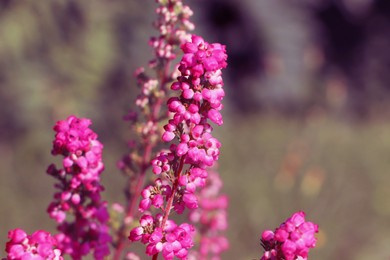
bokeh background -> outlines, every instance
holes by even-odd
[[[261,253],[259,238],[261,231],[267,228],[272,229],[297,210],[306,210],[308,219],[320,225],[318,247],[310,253],[310,259],[386,259],[390,258],[390,44],[390,0],[272,0],[187,0],[194,11],[195,33],[203,36],[210,42],[218,41],[228,46],[229,66],[225,73],[226,94],[223,126],[215,131],[223,146],[220,161],[220,172],[225,184],[224,191],[230,198],[228,234],[232,248],[224,255],[224,259],[256,259]],[[102,177],[107,190],[105,198],[111,202],[123,201],[122,189],[123,179],[115,163],[127,150],[126,141],[130,139],[129,126],[121,118],[132,107],[137,91],[133,72],[137,67],[146,65],[151,56],[151,48],[146,44],[150,36],[157,34],[152,26],[155,4],[152,0],[74,1],[22,1],[0,0],[0,244],[5,245],[8,230],[19,227],[31,232],[37,229],[54,230],[54,223],[45,212],[53,191],[53,181],[45,173],[47,165],[54,161],[50,154],[54,123],[70,114],[92,118],[95,130],[104,144],[106,170]]]

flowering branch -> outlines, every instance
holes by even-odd
[[[191,9],[187,6],[183,4],[181,0],[157,0],[158,6],[156,10],[158,18],[154,25],[158,30],[160,34],[158,37],[152,37],[149,42],[154,50],[155,58],[149,64],[149,68],[154,70],[156,77],[151,77],[147,75],[144,68],[140,68],[136,71],[137,83],[142,90],[136,101],[139,112],[131,111],[125,119],[131,121],[134,135],[139,137],[132,140],[130,143],[131,152],[120,162],[119,166],[128,178],[128,184],[126,188],[126,204],[125,216],[120,227],[117,232],[117,236],[115,244],[116,250],[114,259],[119,259],[124,248],[128,231],[133,219],[137,217],[136,207],[141,191],[144,186],[146,174],[150,166],[150,161],[156,152],[155,150],[159,143],[159,123],[166,119],[166,109],[162,106],[166,101],[167,86],[175,77],[176,71],[172,73],[171,63],[176,57],[176,49],[191,36],[186,32],[194,29],[194,25],[188,20],[192,15]]]
[[[93,249],[95,259],[102,259],[110,253],[109,248],[109,244],[111,241],[107,224],[109,217],[107,209],[107,203],[101,200],[100,192],[104,190],[103,186],[100,183],[100,175],[104,168],[102,160],[102,150],[103,146],[97,139],[97,134],[88,128],[91,123],[90,119],[80,119],[70,115],[67,120],[59,121],[54,127],[56,134],[53,144],[52,155],[64,155],[63,164],[63,168],[57,169],[54,164],[50,165],[47,171],[48,174],[56,178],[60,182],[55,186],[59,191],[55,193],[53,202],[49,205],[48,210],[49,215],[59,224],[57,228],[60,233],[55,237],[62,252],[70,255],[74,259],[80,259]],[[73,221],[69,221],[66,216],[73,215],[74,217]]]
[[[177,139],[179,143],[171,143],[169,151],[163,151],[152,161],[154,174],[163,175],[164,181],[160,178],[156,179],[155,184],[146,187],[142,193],[143,199],[140,203],[139,209],[144,212],[152,206],[162,211],[154,217],[147,213],[142,216],[139,227],[133,228],[128,239],[135,241],[141,240],[142,243],[147,244],[146,253],[156,258],[161,251],[165,259],[171,259],[175,256],[181,259],[187,257],[188,249],[193,246],[192,237],[195,230],[191,225],[185,223],[178,226],[169,218],[172,209],[179,214],[183,213],[185,208],[194,209],[198,207],[198,201],[195,195],[196,187],[204,187],[208,175],[207,168],[213,166],[214,162],[218,160],[220,144],[218,140],[211,135],[212,129],[208,119],[220,126],[223,122],[220,112],[224,95],[221,69],[225,68],[227,56],[224,46],[218,43],[210,44],[204,41],[201,37],[193,35],[190,41],[181,46],[184,55],[178,68],[181,74],[171,86],[171,90],[180,91],[180,96],[169,98],[167,105],[172,117],[164,127],[165,131],[162,136],[162,140],[167,143]],[[166,202],[163,207],[164,197]]]

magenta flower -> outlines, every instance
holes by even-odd
[[[211,135],[212,127],[207,123],[207,119],[219,125],[223,123],[222,116],[219,111],[223,108],[221,102],[224,96],[224,92],[222,88],[223,84],[221,76],[217,79],[210,81],[212,75],[216,74],[221,75],[221,69],[226,67],[226,59],[225,46],[218,44],[207,44],[201,37],[193,35],[191,42],[187,42],[181,46],[184,53],[185,53],[180,63],[179,70],[182,75],[178,77],[178,81],[172,84],[172,89],[181,91],[180,97],[173,97],[169,99],[167,104],[169,111],[173,114],[172,118],[164,127],[164,132],[161,139],[165,142],[171,142],[176,136],[180,142],[176,145],[171,145],[169,153],[164,152],[159,154],[153,162],[153,173],[158,174],[164,172],[168,173],[171,169],[170,165],[177,157],[181,157],[185,158],[185,163],[203,169],[213,165],[218,158],[220,145],[219,141]]]
[[[57,242],[55,238],[48,232],[41,230],[39,230],[30,235],[26,234],[26,232],[20,229],[15,229],[8,232],[8,238],[11,240],[6,243],[7,260],[62,260],[63,258],[61,255],[61,250],[57,248]]]
[[[131,230],[129,237],[129,241],[141,241],[143,244],[147,244],[146,251],[146,255],[152,256],[161,252],[165,260],[166,259],[172,259],[176,257],[180,259],[186,259],[189,250],[193,245],[193,237],[195,230],[193,226],[185,223],[178,226],[176,223],[171,220],[167,221],[164,228],[159,227],[162,220],[162,215],[159,214],[155,217],[148,215],[143,215],[140,220],[140,226]]]
[[[204,187],[208,175],[207,168],[213,166],[218,159],[221,143],[211,135],[212,127],[207,121],[209,120],[220,126],[223,122],[221,112],[224,94],[221,70],[227,66],[225,46],[218,44],[210,44],[204,41],[201,37],[193,35],[190,41],[182,44],[181,48],[184,53],[178,69],[181,74],[171,86],[172,90],[179,91],[179,95],[168,99],[167,104],[171,118],[164,127],[164,131],[161,138],[164,142],[171,143],[168,151],[162,151],[152,161],[153,173],[162,177],[157,179],[154,184],[146,187],[141,193],[142,197],[138,209],[143,212],[153,207],[162,211],[155,217],[145,215],[141,218],[140,225],[132,230],[129,237],[131,241],[140,241],[146,245],[146,253],[155,258],[160,252],[166,260],[176,257],[183,259],[187,257],[188,251],[193,245],[193,239],[194,227],[186,223],[178,226],[168,219],[172,209],[181,215],[186,208],[192,210],[199,207],[199,201],[195,192],[200,188]],[[216,239],[223,244],[227,245],[226,239]],[[223,216],[219,223],[225,223]],[[222,246],[222,251],[228,246]]]
[[[55,219],[58,224],[58,229],[61,233],[55,236],[58,242],[58,247],[65,253],[71,255],[73,259],[79,259],[93,250],[95,259],[102,259],[109,254],[109,244],[111,240],[108,229],[107,223],[109,219],[106,202],[101,200],[100,192],[104,189],[100,183],[100,175],[104,168],[102,160],[102,150],[103,146],[97,139],[97,134],[92,131],[89,127],[92,122],[88,119],[80,119],[74,116],[69,116],[67,120],[59,121],[54,127],[56,134],[53,144],[52,154],[64,156],[62,169],[57,169],[54,164],[50,165],[47,172],[59,181],[56,185],[58,192],[54,195],[54,199],[48,208],[48,212],[51,218]],[[73,221],[66,218],[72,214],[74,217]]]
[[[305,222],[305,213],[301,211],[294,214],[277,228],[274,232],[267,230],[262,233],[261,240],[262,245],[265,251],[260,260],[265,260],[269,259],[273,260],[284,259],[284,260],[307,259],[310,248],[315,248],[316,243],[315,233],[318,233],[318,225],[311,222]]]

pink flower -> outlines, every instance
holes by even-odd
[[[274,238],[274,234],[271,230],[267,230],[262,233],[262,238],[260,238],[264,241],[272,241]]]
[[[154,184],[147,187],[142,191],[142,198],[139,205],[139,211],[144,212],[153,206],[163,212],[153,217],[147,213],[140,218],[140,226],[131,230],[129,238],[132,241],[140,241],[146,245],[146,254],[153,255],[161,253],[166,260],[175,258],[186,259],[189,250],[193,245],[194,228],[188,224],[177,225],[169,219],[169,214],[173,208],[178,214],[182,214],[185,208],[194,209],[198,207],[198,200],[195,194],[196,190],[205,186],[207,175],[207,168],[213,166],[218,159],[220,146],[220,142],[211,135],[212,129],[209,121],[221,126],[223,122],[221,112],[224,94],[221,70],[227,66],[225,45],[217,44],[210,44],[206,42],[200,36],[192,35],[180,46],[184,53],[179,65],[177,81],[173,82],[171,86],[172,90],[179,92],[177,96],[169,98],[167,102],[167,107],[171,117],[165,125],[161,138],[165,143],[170,143],[169,151],[162,151],[151,161],[152,171],[163,179],[157,179]],[[173,12],[176,2],[169,3],[169,8],[162,3],[157,11],[161,16],[162,20],[158,22],[161,36],[151,39],[150,43],[155,49],[157,58],[153,63],[155,67],[161,61],[165,62],[174,59],[170,43],[167,43],[165,35],[175,30],[168,21],[177,16]],[[154,102],[149,97],[153,91],[153,84],[146,88],[147,80],[142,79],[143,98],[138,103],[141,109],[145,108],[147,102]],[[223,217],[216,217],[212,226],[226,227],[226,222]],[[186,10],[178,0],[180,7],[176,10]],[[142,136],[147,136],[148,130]],[[173,38],[168,42],[174,42]],[[184,13],[190,14],[188,10]]]
[[[177,256],[180,259],[185,259],[188,253],[188,249],[193,246],[193,242],[194,228],[188,224],[182,224],[178,226],[171,220],[167,222],[167,225],[163,228],[158,227],[160,220],[158,216],[154,218],[150,215],[142,215],[140,222],[140,226],[131,230],[129,238],[132,241],[136,241],[141,240],[142,243],[147,244],[146,250],[146,254],[151,256],[161,251],[165,259],[172,259]]]
[[[261,241],[265,251],[260,260],[271,259],[284,259],[288,260],[303,259],[307,259],[309,249],[315,247],[316,239],[314,235],[318,232],[318,225],[311,222],[305,222],[305,213],[301,211],[294,214],[277,228],[274,232],[268,230],[263,232]]]
[[[210,120],[218,125],[222,125],[223,123],[222,114],[221,116],[220,112],[214,109],[212,109],[208,111],[208,117]]]
[[[183,201],[187,207],[187,208],[192,209],[194,209],[198,207],[198,203],[197,198],[194,194],[190,193],[185,193],[183,196]]]
[[[57,242],[55,238],[51,236],[51,234],[43,230],[39,230],[28,236],[23,230],[19,229],[15,229],[8,232],[8,238],[11,240],[6,244],[7,260],[12,260],[10,259],[19,260],[31,259],[44,260],[62,260],[63,258],[61,255],[61,250],[57,248]]]
[[[169,142],[173,140],[175,136],[175,134],[174,133],[170,131],[166,131],[166,133],[165,131],[162,137],[162,140],[165,142]]]
[[[131,230],[129,237],[129,240],[132,241],[137,241],[141,239],[144,232],[144,229],[140,226],[138,227],[137,227]]]
[[[58,169],[53,165],[49,166],[47,173],[56,178],[60,182],[55,186],[59,190],[48,208],[49,215],[59,224],[57,229],[62,233],[56,236],[58,246],[63,253],[69,254],[75,259],[79,259],[93,250],[95,259],[102,259],[109,254],[109,244],[111,240],[108,230],[107,224],[109,217],[107,209],[107,203],[101,200],[100,192],[104,189],[100,183],[100,175],[104,168],[102,160],[102,152],[103,146],[97,139],[97,134],[90,129],[91,120],[73,116],[69,116],[66,120],[60,121],[53,128],[56,132],[55,139],[53,143],[52,155],[63,155],[63,169]],[[66,218],[67,214],[73,214],[74,218],[72,222],[68,222]]]

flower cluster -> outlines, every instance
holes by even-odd
[[[154,24],[160,33],[158,37],[151,37],[149,43],[153,49],[155,58],[149,62],[149,68],[155,68],[159,79],[148,77],[143,67],[137,69],[135,74],[138,84],[141,88],[141,95],[137,96],[136,105],[143,110],[153,107],[154,103],[164,98],[166,90],[166,84],[173,80],[175,73],[169,73],[170,69],[170,62],[176,58],[176,49],[183,43],[191,39],[191,35],[187,32],[194,29],[194,25],[189,19],[193,14],[192,10],[188,6],[183,4],[182,0],[156,0],[159,4],[156,10],[158,17]],[[125,118],[130,119],[136,116],[133,112]],[[156,123],[152,120],[147,123],[151,124]],[[149,113],[144,111],[144,115]],[[160,111],[158,109],[153,111]]]
[[[193,30],[195,26],[189,19],[193,14],[192,10],[187,6],[182,3],[182,0],[172,0],[168,1],[164,0],[155,0],[161,5],[155,10],[158,15],[158,19],[155,24],[160,33],[160,37],[152,37],[150,41],[150,45],[154,48],[156,57],[171,60],[175,59],[176,55],[173,51],[176,45],[184,42],[190,38],[187,32]]]
[[[62,260],[63,258],[61,255],[61,250],[57,248],[57,242],[55,238],[49,233],[43,230],[39,230],[30,235],[21,229],[16,229],[8,231],[8,238],[11,240],[6,243],[6,247],[7,257],[3,260],[27,260],[31,259],[38,260]]]
[[[264,260],[270,259],[275,260],[281,259],[290,260],[300,259],[302,260],[307,259],[310,248],[314,248],[316,244],[316,240],[315,235],[318,231],[318,225],[314,224],[315,223],[305,221],[305,213],[301,211],[294,214],[277,228],[274,232],[270,230],[263,231],[261,241],[262,245],[265,250],[264,255],[259,259]]]
[[[222,100],[224,96],[223,85],[221,74],[221,69],[226,67],[227,56],[224,45],[218,44],[209,44],[200,37],[193,35],[192,40],[182,45],[184,55],[180,63],[179,70],[181,74],[171,88],[176,91],[181,91],[180,96],[170,98],[167,103],[169,111],[174,115],[164,127],[165,131],[162,136],[163,142],[169,142],[178,137],[179,143],[170,145],[170,152],[162,152],[152,161],[154,174],[166,173],[172,180],[176,180],[182,188],[178,190],[179,195],[174,208],[179,214],[186,207],[192,209],[199,207],[195,194],[196,187],[203,187],[208,174],[205,168],[213,166],[214,162],[218,160],[220,144],[218,140],[211,135],[212,128],[207,119],[219,125],[223,123],[222,116],[219,112],[222,108]],[[189,165],[188,169],[181,174],[184,164]]]
[[[154,219],[151,215],[145,214],[140,218],[140,226],[132,230],[129,237],[132,242],[141,240],[142,244],[147,244],[146,251],[147,255],[154,255],[161,252],[165,260],[166,259],[172,259],[176,257],[181,259],[185,259],[188,253],[188,249],[193,246],[192,236],[194,235],[194,227],[186,223],[177,226],[174,222],[168,219],[162,229],[161,224],[163,217],[160,213]]]
[[[199,205],[197,209],[190,211],[189,218],[191,222],[196,224],[197,226],[199,241],[199,250],[196,252],[191,251],[193,258],[201,260],[212,259],[216,260],[220,258],[220,254],[224,251],[228,249],[229,245],[228,239],[221,233],[226,230],[228,226],[227,219],[227,213],[228,199],[226,195],[221,195],[220,191],[222,187],[222,182],[218,173],[214,171],[210,171],[207,179],[206,186],[198,193]]]
[[[149,68],[155,75],[151,75],[142,67],[136,70],[135,74],[140,91],[135,103],[137,108],[128,112],[124,119],[131,121],[132,139],[129,143],[130,152],[119,162],[118,166],[126,176],[129,184],[126,188],[127,205],[125,207],[124,221],[120,227],[115,233],[114,242],[118,245],[114,258],[120,258],[121,253],[125,247],[126,237],[125,233],[132,224],[134,219],[140,218],[135,209],[145,181],[145,176],[151,166],[150,161],[155,157],[160,140],[161,133],[160,123],[166,120],[167,116],[165,102],[166,104],[166,94],[172,81],[177,78],[179,72],[173,63],[179,49],[180,45],[189,40],[192,36],[188,32],[194,29],[194,25],[189,20],[193,13],[189,6],[185,5],[182,0],[156,0],[158,5],[156,11],[157,19],[154,23],[155,28],[159,31],[159,36],[151,37],[149,43],[153,49],[154,57],[149,63]],[[143,211],[150,207],[150,203],[157,207],[161,206],[161,197],[160,192],[165,192],[158,189],[153,189],[149,192],[142,192],[143,200],[140,210]]]
[[[169,151],[160,152],[152,162],[153,173],[167,177],[164,181],[160,178],[156,179],[155,183],[146,187],[142,193],[142,199],[139,206],[140,211],[146,211],[152,206],[163,211],[162,218],[158,225],[151,225],[152,229],[145,232],[142,224],[131,231],[130,240],[135,241],[134,232],[143,236],[155,232],[162,233],[162,238],[167,236],[165,228],[171,208],[175,210],[178,214],[182,213],[186,207],[190,209],[198,208],[199,203],[194,191],[199,187],[204,187],[208,176],[207,167],[211,167],[218,159],[219,154],[220,142],[212,136],[212,126],[207,122],[210,120],[218,125],[223,123],[222,116],[220,112],[224,95],[221,69],[227,66],[226,61],[227,57],[225,47],[220,44],[210,44],[204,41],[201,37],[193,35],[190,41],[182,44],[181,49],[185,52],[178,68],[181,75],[177,79],[171,86],[172,90],[181,92],[179,96],[170,98],[167,102],[168,109],[172,117],[164,127],[164,132],[161,139],[167,143],[173,141],[176,137],[179,143],[171,143]],[[149,237],[145,238],[140,237],[141,241],[147,244],[147,248],[154,244]],[[148,254],[155,254],[161,252],[161,248],[157,252],[146,249]],[[185,237],[192,238],[188,230],[184,229]],[[185,258],[187,254],[178,258]]]
[[[70,116],[66,120],[60,121],[53,127],[56,133],[52,151],[52,155],[61,155],[65,158],[62,161],[63,167],[58,170],[54,164],[51,164],[46,172],[56,178],[60,182],[55,185],[59,191],[54,194],[54,201],[48,206],[48,212],[51,218],[55,219],[58,224],[58,229],[61,233],[56,236],[59,248],[65,253],[71,255],[73,259],[79,259],[93,250],[95,259],[103,259],[105,255],[109,255],[109,249],[108,244],[111,240],[108,230],[107,224],[109,216],[107,211],[106,202],[102,201],[100,193],[103,189],[100,183],[100,175],[104,168],[102,161],[102,145],[97,139],[97,134],[92,131],[89,126],[92,122],[88,119],[80,119],[74,116]],[[69,214],[74,214],[74,221],[69,220]]]
[[[220,44],[208,44],[201,37],[193,35],[191,42],[187,42],[181,46],[184,53],[184,55],[180,63],[179,70],[181,73],[177,81],[172,84],[171,88],[182,93],[177,97],[173,97],[169,99],[167,103],[169,111],[174,115],[164,127],[165,130],[162,137],[164,142],[171,142],[175,137],[179,139],[180,143],[171,145],[169,153],[162,153],[152,162],[154,167],[153,170],[155,174],[159,174],[163,172],[169,173],[171,170],[170,165],[179,158],[184,158],[184,163],[191,165],[191,169],[184,175],[179,178],[180,184],[185,186],[190,193],[193,193],[195,186],[204,186],[204,180],[207,176],[207,172],[204,169],[213,165],[218,159],[219,154],[220,142],[211,135],[212,127],[207,121],[209,119],[213,122],[219,125],[223,124],[222,116],[219,112],[223,107],[221,102],[224,96],[223,83],[221,75],[221,69],[226,67],[226,61],[227,57],[225,47]]]

